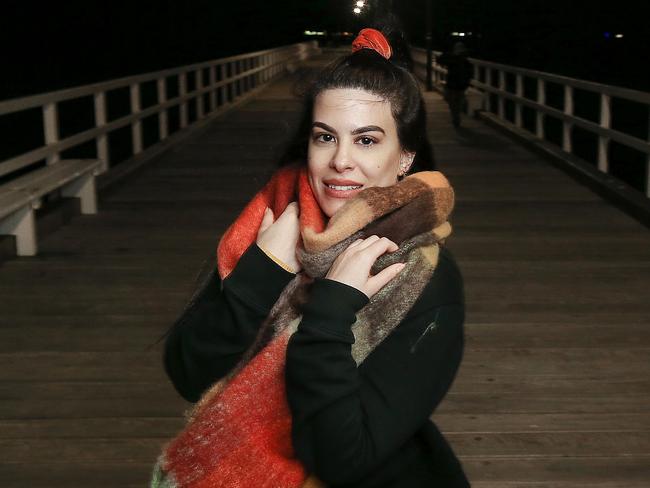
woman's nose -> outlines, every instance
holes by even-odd
[[[332,159],[330,165],[334,168],[339,172],[342,172],[352,168],[354,164],[350,151],[344,144],[339,144],[337,147]]]

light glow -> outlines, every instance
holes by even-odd
[[[616,34],[615,37],[619,39],[624,37],[624,35],[622,34]]]
[[[356,2],[356,6],[359,7],[363,7],[365,4],[363,0],[360,0]]]
[[[353,12],[356,14],[360,14],[361,13],[361,9],[357,7],[358,8],[354,8]]]

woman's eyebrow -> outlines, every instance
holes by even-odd
[[[366,126],[355,129],[351,132],[354,135],[367,132],[380,132],[385,134],[385,132],[381,127],[377,126],[371,126]]]
[[[319,127],[325,130],[334,134],[337,134],[336,130],[328,125],[322,122],[317,121],[312,123],[312,128],[317,127]]]

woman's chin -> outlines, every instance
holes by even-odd
[[[338,199],[326,198],[326,201],[321,202],[320,205],[323,212],[329,219],[346,203],[347,199]]]

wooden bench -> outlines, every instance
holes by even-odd
[[[99,173],[102,161],[94,159],[76,159],[74,160],[62,160],[12,180],[0,186],[0,235],[14,235],[16,240],[16,250],[18,256],[32,256],[37,254],[37,243],[34,210],[40,208],[42,196],[59,189],[62,196],[80,198],[81,214],[95,214],[97,210],[97,203],[95,183],[95,176]]]

